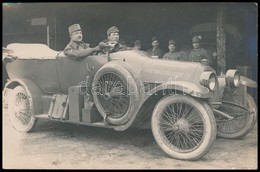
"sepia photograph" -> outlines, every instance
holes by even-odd
[[[164,169],[172,170],[179,169],[258,169],[258,163],[258,31],[258,3],[218,2],[188,2],[176,3],[156,2],[152,3],[122,2],[52,2],[9,3],[2,3],[2,135],[2,155],[3,169]]]

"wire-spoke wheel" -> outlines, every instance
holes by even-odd
[[[248,94],[247,97],[247,106],[248,110],[232,104],[222,103],[222,105],[219,109],[223,111],[233,117],[234,119],[229,120],[222,117],[215,116],[217,117],[217,135],[224,138],[230,138],[228,139],[237,138],[241,138],[247,135],[253,128],[256,122],[257,108],[255,103],[252,97]]]
[[[34,127],[37,121],[34,116],[33,113],[31,98],[30,97],[22,86],[16,86],[8,95],[8,108],[9,118],[14,129],[21,132],[27,132],[31,131]]]
[[[113,61],[106,64],[101,68],[99,70],[96,74],[94,78],[93,86],[92,91],[94,101],[97,108],[99,112],[106,120],[108,122],[115,125],[119,125],[124,124],[129,121],[132,116],[136,110],[138,105],[139,99],[139,90],[135,79],[132,75],[127,69],[124,65],[126,66],[125,62]]]
[[[193,98],[181,95],[170,95],[172,96],[167,96],[160,100],[156,106],[153,112],[152,119],[152,131],[154,136],[157,143],[163,151],[169,155],[174,158],[186,160],[195,160],[201,157],[207,153],[210,149],[216,137],[216,125],[215,118],[212,111],[209,106],[205,103],[201,103],[193,99]]]
[[[97,95],[102,108],[106,113],[111,115],[110,116],[111,118],[115,118],[117,119],[123,116],[127,111],[129,107],[130,101],[130,97],[129,93],[127,89],[127,85],[120,76],[115,73],[111,72],[110,73],[106,73],[101,77],[99,81],[100,85],[100,94]]]

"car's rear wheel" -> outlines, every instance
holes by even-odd
[[[33,115],[32,100],[29,95],[24,88],[25,87],[19,86],[18,86],[8,92],[8,108],[9,118],[14,129],[21,132],[27,132],[32,131],[36,124],[37,120]]]
[[[125,124],[131,117],[136,109],[138,105],[139,97],[139,90],[136,81],[129,71],[123,66],[124,62],[113,61],[108,63],[101,68],[99,70],[96,74],[94,78],[93,86],[92,91],[94,101],[97,108],[100,114],[104,117],[106,121],[112,124],[117,125]]]
[[[247,97],[247,107],[249,111],[248,111],[243,108],[238,107],[231,104],[223,104],[223,105],[220,110],[225,112],[231,116],[235,118],[231,120],[228,120],[220,117],[216,117],[218,118],[217,123],[217,135],[224,138],[230,138],[228,139],[237,138],[241,138],[247,135],[253,128],[256,122],[257,114],[257,108],[255,103],[252,97],[248,94]]]
[[[201,103],[190,97],[185,96],[181,95],[171,95],[163,98],[158,102],[153,112],[152,117],[152,132],[157,143],[162,150],[173,158],[185,160],[195,160],[205,155],[209,151],[215,140],[216,136],[216,125],[215,118],[211,109],[205,102],[201,102]]]

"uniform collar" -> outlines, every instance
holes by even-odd
[[[178,51],[171,51],[173,52],[169,51],[170,54],[173,54],[177,52]]]
[[[77,42],[71,40],[70,43],[71,47],[75,49],[77,49],[81,44],[84,48],[84,42],[83,41]]]
[[[202,48],[200,47],[196,49],[192,49],[195,51],[200,50]]]

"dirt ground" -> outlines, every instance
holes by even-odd
[[[68,124],[44,120],[39,120],[35,131],[27,134],[16,132],[11,126],[5,109],[3,109],[4,114],[3,117],[3,168],[8,169],[254,169],[258,168],[258,161],[257,149],[258,151],[257,125],[244,139],[225,139],[217,138],[212,148],[208,154],[199,160],[195,161],[183,161],[170,158],[158,147],[154,139],[150,130],[143,130],[131,129],[123,132],[119,132],[107,129],[83,126],[79,126],[72,124]]]

